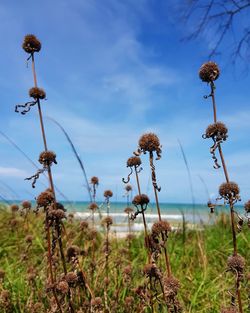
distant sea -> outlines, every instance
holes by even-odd
[[[177,226],[182,224],[184,220],[187,224],[208,224],[213,223],[215,217],[222,212],[227,213],[229,212],[229,207],[221,206],[216,207],[214,215],[210,213],[210,209],[205,204],[194,204],[196,205],[180,203],[160,203],[160,206],[162,218]],[[127,214],[124,213],[124,209],[128,206],[123,202],[111,202],[110,207],[110,215],[113,219],[115,229],[120,232],[127,231]],[[68,213],[73,213],[76,218],[87,220],[91,220],[90,210],[88,208],[89,202],[82,202],[78,201],[74,202],[69,202],[61,201]],[[155,204],[149,204],[145,214],[148,226],[150,227],[154,222],[158,220],[157,209]],[[98,203],[99,209],[95,214],[96,221],[107,215],[106,214],[106,203]],[[133,223],[133,231],[139,231],[143,230],[143,227],[141,214],[139,214]],[[237,210],[240,214],[244,212],[243,206],[237,206]],[[19,204],[21,202],[10,200],[9,204],[15,203]],[[132,205],[128,205],[135,210],[137,209]],[[32,203],[35,207],[35,202]]]

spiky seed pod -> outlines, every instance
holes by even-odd
[[[127,184],[125,188],[126,191],[129,192],[132,190],[132,186],[129,184]]]
[[[124,209],[124,213],[129,214],[130,214],[134,211],[131,207],[127,207]]]
[[[67,283],[71,286],[71,285],[76,283],[78,281],[78,277],[76,273],[72,272],[68,272],[65,276],[65,279]]]
[[[69,247],[68,248],[66,254],[68,261],[68,262],[73,258],[77,257],[80,253],[80,248],[78,246],[74,245],[73,245]]]
[[[245,260],[241,255],[237,254],[238,255],[233,255],[228,258],[227,263],[228,268],[233,271],[236,271],[241,274],[243,273],[245,266]]]
[[[180,283],[178,279],[172,276],[165,276],[163,280],[164,291],[166,296],[169,297],[174,297],[176,296],[178,291],[180,288]]]
[[[37,99],[41,99],[41,100],[46,98],[46,92],[41,88],[36,87],[32,87],[29,91],[29,96],[35,99],[35,100]]]
[[[230,307],[225,307],[221,309],[220,313],[238,313],[238,309],[236,307],[232,306]]]
[[[33,236],[31,235],[27,235],[25,238],[25,242],[29,244],[31,244],[33,240]]]
[[[153,133],[147,133],[143,135],[142,135],[139,140],[139,146],[140,150],[144,153],[149,152],[156,152],[159,159],[161,156],[161,147],[159,139],[157,135]]]
[[[37,38],[36,36],[32,34],[29,34],[24,37],[24,41],[22,45],[22,48],[28,53],[30,53],[39,52],[41,48],[41,43]]]
[[[84,230],[88,229],[89,225],[87,221],[81,221],[80,224],[80,229],[83,230]]]
[[[227,137],[228,130],[225,124],[221,122],[215,122],[217,123],[210,124],[207,128],[205,134],[206,138],[210,138],[219,137],[225,140]]]
[[[57,284],[56,288],[57,290],[58,291],[63,294],[67,294],[67,293],[69,290],[69,286],[67,282],[68,281],[63,281],[65,280],[61,281]]]
[[[48,206],[54,201],[54,197],[53,193],[48,190],[47,191],[40,193],[36,200],[37,201],[37,205],[38,207],[42,207],[46,208]]]
[[[100,184],[99,183],[99,178],[95,176],[94,175],[91,179],[91,184],[96,185]]]
[[[40,153],[39,159],[39,163],[43,165],[44,166],[49,166],[53,163],[57,164],[56,158],[56,154],[52,151],[42,151],[44,152]]]
[[[98,205],[94,202],[93,202],[89,204],[88,208],[93,212],[94,212],[98,209]]]
[[[130,157],[127,161],[127,167],[131,167],[136,166],[136,167],[140,166],[142,162],[141,163],[141,158],[137,156],[134,156]]]
[[[167,221],[163,220],[162,221],[156,222],[153,224],[152,229],[152,235],[157,237],[158,236],[162,233],[167,233],[171,232],[171,227],[169,223]]]
[[[147,195],[143,194],[139,195],[136,195],[133,200],[132,203],[137,206],[138,205],[147,205],[149,202],[150,201]]]
[[[25,200],[25,201],[22,202],[22,205],[23,209],[31,209],[32,205],[30,201]]]
[[[101,309],[102,307],[102,299],[100,297],[96,297],[92,299],[91,300],[91,307],[92,305],[94,309]]]
[[[200,67],[199,74],[200,79],[204,82],[205,82],[209,83],[214,81],[219,77],[220,73],[220,71],[218,65],[214,62],[210,61],[206,63],[205,63]]]
[[[103,218],[102,223],[102,225],[107,225],[107,227],[108,227],[113,224],[113,220],[110,216],[106,216],[108,217]]]
[[[107,190],[105,191],[104,192],[104,197],[108,199],[113,196],[113,192],[111,190]]]
[[[245,204],[244,206],[246,213],[250,213],[250,200],[248,200]]]
[[[18,211],[19,210],[19,206],[15,204],[11,205],[11,210],[13,213]]]
[[[162,275],[159,269],[156,265],[157,264],[147,264],[146,266],[145,264],[143,271],[146,277],[159,279],[163,276]]]
[[[60,209],[55,209],[51,208],[53,209],[48,210],[48,217],[52,219],[56,219],[60,220],[67,217],[66,216],[66,215],[64,211]]]
[[[227,200],[231,199],[236,200],[240,198],[239,194],[240,192],[239,186],[234,182],[225,182],[227,183],[222,183],[219,188],[219,193],[221,197]]]

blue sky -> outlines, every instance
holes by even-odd
[[[1,48],[0,53],[1,73],[0,78],[1,98],[1,129],[11,138],[35,161],[43,149],[36,107],[24,116],[14,112],[15,105],[29,101],[28,91],[33,84],[30,64],[26,66],[27,55],[21,48],[23,38],[26,33],[34,33],[42,41],[42,50],[36,56],[38,83],[47,92],[47,100],[42,103],[44,115],[50,116],[61,122],[69,134],[84,162],[88,176],[99,176],[98,200],[102,200],[103,189],[112,189],[115,195],[113,200],[123,200],[124,188],[121,179],[127,174],[126,161],[136,148],[139,137],[145,132],[152,131],[158,135],[162,144],[162,159],[156,162],[157,177],[162,189],[159,199],[166,202],[190,202],[191,198],[187,174],[177,140],[182,142],[191,170],[196,202],[207,202],[207,195],[198,175],[203,178],[212,197],[216,197],[218,186],[224,181],[223,170],[214,170],[209,150],[211,142],[201,138],[208,124],[212,123],[212,110],[210,102],[203,99],[203,95],[208,93],[209,88],[199,80],[197,73],[201,64],[207,60],[211,36],[207,35],[194,42],[179,41],[189,30],[174,17],[174,2],[142,0],[134,1],[97,0],[81,1],[2,1],[0,5],[0,25]],[[248,200],[250,192],[250,154],[249,135],[250,131],[249,84],[250,75],[237,75],[223,55],[214,59],[221,67],[221,76],[216,83],[217,102],[219,119],[227,124],[230,138],[223,145],[231,179],[240,185],[243,201]],[[88,200],[87,194],[79,167],[64,136],[58,128],[48,120],[44,120],[49,148],[57,153],[58,165],[53,166],[54,182],[68,198],[75,200]],[[12,187],[21,199],[31,198],[43,190],[44,186],[38,182],[35,190],[24,178],[33,174],[35,170],[29,162],[2,137],[0,137],[0,194],[7,198],[14,198],[13,194],[2,182]],[[153,199],[152,187],[149,183],[149,169],[147,156],[142,156],[144,170],[141,174],[142,189]]]

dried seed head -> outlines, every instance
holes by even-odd
[[[132,186],[129,184],[127,184],[125,188],[126,191],[128,192],[132,191]]]
[[[137,206],[138,205],[147,205],[149,202],[150,201],[147,195],[143,194],[139,195],[136,195],[133,200],[132,203]]]
[[[66,216],[65,211],[64,211],[60,209],[55,209],[57,210],[52,209],[51,211],[50,209],[48,213],[49,217],[55,218],[60,220],[64,218],[66,218]]]
[[[237,271],[239,273],[243,273],[245,265],[245,260],[241,255],[237,254],[238,255],[233,255],[228,258],[227,263],[228,268],[233,271]]]
[[[43,207],[45,208],[51,204],[54,200],[54,196],[52,192],[48,190],[47,190],[43,192],[39,194],[39,195],[36,200],[37,202],[37,206],[39,207]]]
[[[104,281],[104,285],[107,286],[110,284],[110,279],[107,277],[105,277],[103,283]]]
[[[57,290],[58,291],[63,294],[67,294],[67,293],[69,290],[69,286],[67,282],[68,281],[63,281],[65,280],[61,281],[57,284],[56,288]]]
[[[130,296],[129,296],[125,298],[125,305],[129,307],[131,307],[133,305],[134,301],[134,297]]]
[[[144,270],[143,271],[146,277],[152,278],[153,277],[159,279],[163,276],[162,275],[159,269],[156,265],[157,264],[148,264],[144,266]]]
[[[31,235],[27,235],[25,238],[26,243],[31,244],[33,240],[33,236]]]
[[[238,309],[236,307],[232,306],[230,307],[225,307],[221,309],[220,313],[238,313]]]
[[[132,269],[131,265],[129,265],[125,267],[123,271],[124,274],[129,276],[130,274],[131,276],[132,270]]]
[[[213,124],[211,124],[209,125],[206,130],[205,134],[206,138],[208,138],[219,137],[223,139],[223,138],[227,138],[228,129],[227,128],[225,124],[221,122],[217,122]]]
[[[81,221],[80,224],[80,229],[83,230],[88,229],[89,225],[87,221]]]
[[[96,297],[92,299],[91,300],[91,306],[92,306],[96,309],[101,308],[102,306],[102,299],[100,297]]]
[[[108,227],[113,224],[113,220],[110,216],[106,216],[108,217],[103,218],[102,223],[103,225],[107,225],[107,227]]]
[[[168,277],[169,276],[165,276],[163,280],[164,291],[167,297],[175,297],[177,293],[180,288],[180,283],[178,279],[172,276]]]
[[[152,235],[157,237],[158,236],[162,233],[167,233],[171,232],[171,228],[170,224],[166,221],[162,220],[163,221],[156,222],[153,224],[152,229]]]
[[[246,213],[250,213],[250,200],[248,200],[245,204],[244,206]]]
[[[100,184],[99,183],[99,178],[95,176],[94,175],[91,179],[91,184],[96,185]]]
[[[72,284],[76,283],[78,281],[78,277],[76,273],[72,272],[68,272],[65,276],[65,279],[69,285]]]
[[[131,167],[135,166],[137,167],[141,165],[141,161],[140,157],[136,156],[134,156],[130,157],[127,161],[127,167]]]
[[[124,209],[124,213],[129,214],[131,214],[134,210],[130,207],[128,207]]]
[[[13,213],[18,211],[19,210],[19,206],[15,204],[12,204],[11,206],[11,210]]]
[[[113,196],[113,192],[111,190],[107,190],[105,191],[104,192],[104,197],[108,199]]]
[[[93,228],[92,229],[91,228],[87,234],[89,240],[94,240],[97,236],[97,230]]]
[[[142,135],[139,140],[139,148],[140,148],[142,152],[146,153],[147,152],[151,152],[156,151],[158,158],[160,158],[161,154],[161,147],[160,142],[158,136],[153,133],[147,133],[143,135]]]
[[[41,44],[39,40],[37,39],[35,35],[31,34],[29,34],[24,37],[24,41],[22,45],[22,48],[28,53],[30,53],[39,52],[41,48]]]
[[[91,202],[88,208],[92,211],[94,212],[98,209],[98,205],[94,202],[92,204]]]
[[[74,258],[77,257],[80,253],[80,248],[78,246],[74,245],[73,245],[69,247],[68,247],[66,255],[67,255],[68,262],[72,259],[70,258]]]
[[[206,63],[205,63],[200,67],[199,74],[200,79],[204,82],[208,82],[209,83],[214,81],[219,77],[220,73],[220,71],[218,65],[215,63],[210,61]]]
[[[41,99],[41,100],[46,98],[46,94],[44,90],[41,88],[36,87],[32,87],[29,91],[29,96],[35,99]]]
[[[32,202],[26,200],[22,202],[22,205],[23,209],[31,209],[32,204],[30,203]]]
[[[10,224],[12,228],[16,227],[18,223],[18,220],[16,219],[11,219]]]
[[[219,188],[219,193],[221,197],[227,200],[232,199],[239,199],[240,197],[239,195],[240,191],[239,186],[234,182],[225,182],[227,183],[222,183]]]
[[[56,158],[56,154],[52,151],[44,151],[40,154],[39,159],[39,163],[43,165],[44,166],[49,166],[53,163],[57,164]]]

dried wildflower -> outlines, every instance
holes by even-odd
[[[133,305],[134,301],[134,297],[130,296],[129,296],[125,298],[125,305],[129,307],[131,307]]]
[[[4,288],[0,293],[0,305],[2,304],[5,308],[6,310],[10,309],[11,303],[11,296],[9,291],[8,290],[4,290]]]
[[[164,292],[166,296],[171,298],[176,296],[178,291],[180,287],[180,283],[178,279],[172,276],[168,277],[167,275],[163,280]]]
[[[33,240],[33,236],[31,235],[27,235],[25,238],[26,243],[31,244]]]
[[[39,194],[39,195],[36,200],[37,202],[37,207],[40,208],[38,207],[43,207],[45,208],[49,206],[54,200],[54,196],[52,192],[48,190],[47,190],[43,192]]]
[[[211,61],[210,61],[206,63],[205,63],[200,67],[199,74],[200,79],[204,82],[208,82],[209,83],[214,81],[219,77],[220,73],[220,72],[219,68],[217,64]]]
[[[88,208],[93,212],[94,212],[98,209],[98,205],[94,202],[93,202],[89,204]]]
[[[44,90],[41,88],[35,87],[31,87],[33,88],[30,88],[29,92],[29,96],[35,99],[35,100],[39,99],[41,100],[46,98],[46,94]]]
[[[131,265],[127,265],[124,269],[123,272],[125,275],[131,275],[132,271],[132,269]]]
[[[84,230],[88,229],[89,225],[87,221],[81,221],[80,224],[80,229],[83,230]]]
[[[68,286],[72,286],[76,284],[78,280],[78,277],[76,273],[72,272],[68,272],[65,276],[65,278],[66,282],[70,285]]]
[[[211,124],[209,125],[206,130],[205,134],[206,138],[213,138],[217,136],[217,137],[221,137],[224,140],[226,140],[227,136],[228,130],[225,124],[221,122],[217,122],[213,124]]]
[[[19,206],[15,204],[12,204],[11,207],[11,211],[14,213],[18,211],[19,210]]]
[[[96,185],[100,184],[99,183],[99,178],[95,176],[94,175],[91,179],[91,184]]]
[[[233,255],[228,258],[227,263],[228,268],[232,271],[236,271],[237,273],[242,274],[244,270],[245,264],[245,260],[241,255],[237,254],[238,255]]]
[[[236,307],[232,306],[230,307],[225,307],[221,309],[220,313],[238,313],[238,309]]]
[[[73,258],[77,257],[80,253],[80,248],[78,246],[74,245],[73,245],[69,247],[68,247],[66,255],[67,255],[68,262]]]
[[[31,209],[32,204],[30,203],[32,202],[26,200],[22,202],[22,205],[23,209]]]
[[[107,190],[105,191],[104,192],[104,197],[108,199],[113,196],[113,192],[111,190]]]
[[[92,299],[91,300],[91,307],[92,305],[94,309],[101,309],[102,307],[102,299],[100,297],[96,297]]]
[[[57,164],[56,158],[56,154],[52,151],[44,151],[40,154],[39,159],[39,163],[46,167],[50,166],[53,163]]]
[[[92,228],[92,229],[89,230],[87,234],[87,236],[88,240],[92,240],[96,239],[97,235],[97,230]]]
[[[240,199],[240,194],[239,196],[240,191],[239,186],[234,182],[225,182],[227,183],[222,183],[219,188],[219,192],[220,196],[226,200],[227,201],[231,201],[235,202]]]
[[[163,221],[156,222],[153,224],[152,229],[152,236],[158,237],[161,234],[165,234],[167,236],[170,231],[171,233],[171,228],[170,224],[166,221],[162,220]]]
[[[107,277],[105,277],[103,281],[105,286],[108,286],[110,283],[110,279]]]
[[[132,191],[132,186],[129,184],[127,184],[125,188],[126,191],[128,192]]]
[[[56,288],[57,290],[58,291],[63,294],[67,294],[67,293],[69,290],[69,283],[68,285],[67,281],[63,281],[65,280],[61,281],[57,284]]]
[[[39,52],[41,48],[41,43],[37,38],[36,36],[32,34],[29,34],[24,37],[24,41],[22,45],[22,48],[28,53],[30,53]]]
[[[132,202],[135,206],[142,205],[147,205],[149,202],[150,201],[147,195],[143,194],[139,195],[136,195],[133,200]]]
[[[141,165],[141,161],[140,157],[137,156],[134,156],[130,157],[127,161],[127,167],[133,167],[133,166],[137,167]]]
[[[129,214],[131,214],[134,210],[130,207],[128,207],[124,209],[124,213]]]
[[[48,210],[48,217],[51,219],[56,219],[60,220],[67,217],[66,216],[66,215],[64,211],[60,209],[54,209],[52,206],[52,208]]]
[[[16,219],[11,219],[10,224],[12,228],[15,228],[17,225],[18,224],[18,220]]]
[[[250,200],[248,200],[245,204],[244,206],[246,213],[250,213]]]
[[[157,264],[147,264],[146,266],[145,264],[143,271],[146,277],[159,279],[163,276],[162,275],[159,269],[156,265]]]
[[[147,133],[143,135],[142,135],[140,139],[139,140],[139,148],[143,153],[150,152],[156,152],[158,159],[161,157],[161,147],[160,142],[158,136],[153,133]]]
[[[108,227],[113,224],[113,220],[110,216],[106,216],[108,217],[103,218],[102,223],[103,225],[107,225],[107,227]]]

